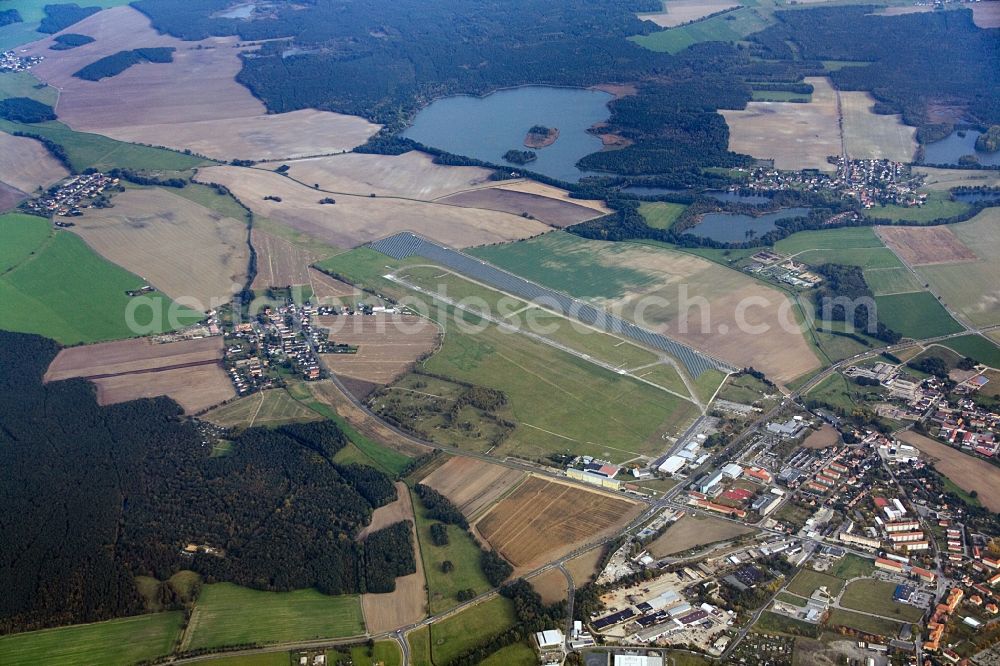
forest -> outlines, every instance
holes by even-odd
[[[873,293],[866,282],[861,268],[857,266],[849,266],[827,263],[813,268],[826,279],[814,292],[814,303],[817,317],[820,321],[827,322],[832,320],[846,322],[869,335],[889,344],[894,344],[900,340],[900,334],[886,327],[884,323],[878,320]]]
[[[94,38],[87,35],[72,33],[58,35],[53,38],[53,43],[49,48],[56,51],[65,50],[69,50],[95,41]]]
[[[17,23],[22,22],[22,18],[16,9],[8,9],[6,10],[0,10],[0,27]]]
[[[399,522],[355,542],[357,531],[369,522],[374,508],[397,499],[393,481],[372,467],[334,464],[333,457],[347,442],[331,422],[251,429],[234,438],[230,456],[212,457],[195,423],[183,417],[175,402],[161,397],[99,408],[92,384],[78,379],[42,385],[41,377],[59,349],[54,342],[37,336],[0,332],[0,467],[0,492],[7,502],[0,518],[0,574],[7,583],[0,605],[0,634],[71,623],[96,621],[143,611],[133,578],[142,574],[163,580],[182,568],[201,572],[206,582],[227,581],[268,591],[314,587],[329,594],[392,590],[395,577],[416,571],[410,525]],[[188,543],[200,547],[198,554],[181,554]]]
[[[95,81],[116,76],[134,65],[144,62],[157,63],[172,63],[174,47],[152,47],[121,51],[102,58],[85,66],[73,74],[75,77],[91,81]]]
[[[45,17],[43,17],[37,30],[42,33],[51,34],[57,33],[102,9],[96,6],[82,7],[75,3],[66,3],[64,4],[53,4],[44,6]]]
[[[57,116],[51,106],[30,98],[22,97],[13,97],[0,100],[0,118],[16,122],[33,123],[55,120]]]

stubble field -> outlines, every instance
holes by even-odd
[[[416,572],[405,576],[397,577],[395,581],[396,587],[392,593],[362,595],[361,602],[366,626],[368,633],[378,633],[418,622],[425,617],[427,604],[426,583],[421,555],[414,526],[413,531],[413,546],[415,550]],[[369,533],[403,520],[415,521],[409,490],[403,482],[396,482],[398,497],[397,501],[375,510],[371,523],[361,532],[360,538]]]
[[[878,235],[902,260],[911,266],[919,266],[967,261],[975,261],[977,257],[970,249],[959,240],[948,226],[915,227],[889,226],[876,228]]]
[[[323,194],[273,172],[229,166],[200,169],[197,176],[198,181],[225,185],[246,205],[257,214],[286,224],[296,230],[338,247],[353,247],[405,230],[414,231],[444,244],[459,247],[499,242],[533,236],[546,231],[550,228],[538,222],[499,212],[463,208],[419,201],[361,196],[335,196],[336,204],[320,204]],[[267,196],[278,197],[282,201],[264,200]]]
[[[331,329],[330,340],[338,344],[347,344],[359,347],[356,354],[324,354],[322,358],[332,372],[375,384],[388,384],[407,372],[417,360],[432,351],[437,345],[441,334],[436,325],[428,319],[413,315],[378,315],[323,317],[318,319],[319,325]]]
[[[737,523],[712,517],[685,516],[668,528],[666,532],[651,543],[648,548],[651,555],[658,558],[666,557],[680,553],[695,547],[735,538],[754,531]]]
[[[988,462],[966,454],[945,444],[911,431],[907,431],[899,435],[899,439],[919,449],[932,463],[937,471],[945,476],[964,490],[970,492],[974,490],[978,492],[979,501],[992,511],[1000,511],[1000,498],[994,490],[1000,486],[1000,469]]]
[[[275,159],[338,152],[365,142],[379,127],[357,117],[306,109],[284,114],[266,114],[263,105],[234,78],[241,68],[240,54],[243,50],[234,38],[211,38],[197,42],[187,42],[156,32],[145,15],[127,5],[99,12],[70,27],[69,32],[93,36],[95,41],[48,58],[32,70],[35,75],[61,91],[57,111],[61,119],[76,130],[95,132],[121,140],[184,149],[221,160],[242,159]],[[175,48],[172,64],[137,64],[119,75],[96,82],[72,77],[83,66],[121,50],[159,46]],[[30,54],[51,56],[52,38],[45,38],[27,47]],[[184,74],[197,71],[197,77]]]
[[[518,570],[527,570],[570,552],[586,543],[596,541],[638,516],[641,511],[640,505],[615,496],[569,484],[531,476],[476,523],[477,531]]]
[[[251,286],[255,289],[270,287],[286,287],[296,285],[307,285],[311,282],[309,265],[320,258],[319,257],[285,239],[277,237],[254,228],[251,233],[251,241],[257,254],[257,273]]]
[[[857,91],[841,91],[840,95],[844,137],[847,153],[853,159],[887,159],[903,162],[912,162],[917,146],[915,136],[916,128],[903,124],[900,115],[876,115],[871,110],[875,102],[869,93]]]
[[[41,143],[31,138],[18,137],[0,131],[0,182],[27,194],[32,194],[38,187],[45,188],[68,176],[68,172],[59,162],[55,160]]]
[[[521,216],[529,216],[545,224],[558,228],[562,228],[583,222],[603,215],[600,211],[563,200],[530,193],[496,188],[480,188],[457,193],[438,199],[439,202],[462,207],[477,208],[505,212]]]
[[[421,481],[422,484],[430,486],[448,498],[468,519],[474,519],[512,489],[526,476],[526,472],[464,456],[457,456],[451,458]]]
[[[838,122],[836,95],[827,78],[810,76],[804,81],[814,86],[811,103],[765,102],[749,102],[745,110],[720,110],[730,128],[729,150],[758,157],[774,159],[776,168],[794,170],[813,168],[831,172],[835,167],[827,161],[827,157],[841,154],[841,140]]]
[[[568,191],[554,186],[531,180],[512,180],[510,181],[502,181],[493,187],[502,190],[526,193],[560,200],[587,207],[604,214],[612,212],[605,204],[603,200],[595,199],[578,199],[571,197]]]
[[[678,26],[688,22],[695,21],[721,11],[739,6],[739,3],[728,0],[666,0],[663,4],[663,12],[643,13],[638,15],[639,19],[650,21],[663,28],[669,28]]]
[[[259,165],[264,168],[276,168],[285,163],[290,167],[287,173],[291,178],[311,186],[318,185],[321,190],[337,193],[345,193],[367,196],[373,193],[379,196],[394,196],[428,201],[460,191],[488,183],[492,171],[478,167],[436,165],[430,155],[416,151],[411,151],[396,156],[355,153],[317,157],[285,162],[276,162]]]
[[[102,405],[114,404],[140,398],[167,395],[179,403],[187,413],[194,413],[231,398],[235,395],[232,385],[219,363],[222,355],[222,337],[215,337],[162,344],[155,344],[146,339],[125,340],[63,349],[49,367],[44,377],[46,382],[72,378],[90,379],[96,385],[98,403]]]
[[[114,207],[102,209],[88,209],[74,221],[73,231],[102,256],[145,278],[149,283],[173,298],[203,311],[214,308],[213,302],[228,302],[245,282],[249,253],[246,238],[246,225],[241,221],[226,217],[161,188],[129,190],[114,197]]]

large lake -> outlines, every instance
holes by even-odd
[[[485,97],[455,96],[437,100],[419,112],[412,126],[404,132],[405,136],[425,145],[461,155],[499,164],[510,164],[512,169],[525,169],[570,182],[578,181],[585,173],[576,168],[575,163],[584,156],[602,149],[601,139],[585,132],[590,127],[609,118],[607,103],[613,98],[610,94],[592,90],[538,86],[529,86],[493,93]],[[559,137],[552,145],[536,150],[538,158],[522,167],[505,162],[501,157],[510,149],[525,149],[523,143],[527,132],[535,124],[559,129]]]
[[[811,209],[803,207],[781,209],[757,217],[748,215],[729,213],[711,213],[705,214],[700,222],[686,231],[686,233],[726,243],[739,243],[750,239],[746,232],[753,230],[753,237],[759,237],[777,228],[776,222],[786,219],[807,216]]]
[[[957,131],[953,132],[947,137],[939,141],[924,145],[924,164],[957,165],[960,157],[975,154],[981,165],[1000,166],[1000,151],[993,153],[977,152],[974,144],[981,133],[974,130],[967,130],[964,137],[959,135]]]

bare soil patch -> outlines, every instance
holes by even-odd
[[[635,84],[628,83],[624,84],[616,83],[604,83],[591,86],[592,89],[602,91],[614,95],[616,99],[633,95],[639,92]]]
[[[570,574],[574,581],[574,585],[578,587],[587,583],[594,577],[600,573],[597,569],[604,552],[604,546],[598,546],[567,561],[565,567]]]
[[[212,308],[213,301],[226,302],[241,288],[246,278],[249,252],[246,242],[246,225],[241,221],[225,217],[207,208],[160,188],[132,189],[114,197],[114,207],[104,209],[87,209],[82,216],[74,219],[73,231],[79,235],[96,251],[109,260],[141,276],[158,289],[193,309],[205,311]]]
[[[96,385],[98,401],[101,405],[114,404],[140,398],[167,395],[179,403],[187,413],[195,413],[231,398],[235,395],[232,385],[219,363],[222,356],[223,342],[221,336],[163,344],[156,344],[147,339],[132,339],[63,349],[49,367],[43,379],[47,382],[71,378],[87,378]]]
[[[602,215],[600,211],[563,200],[530,193],[494,188],[482,188],[458,193],[439,199],[439,202],[459,206],[500,211],[522,216],[528,216],[553,227],[562,228],[583,222]]]
[[[976,25],[981,28],[1000,28],[1000,2],[992,1],[983,1],[974,3],[970,5],[973,12],[973,20]]]
[[[529,582],[542,599],[543,603],[548,604],[558,603],[567,599],[568,595],[568,582],[564,573],[559,569],[551,569],[541,574],[529,579]]]
[[[304,159],[283,163],[275,162],[260,166],[273,169],[286,163],[290,168],[287,173],[292,178],[310,186],[319,185],[320,189],[337,193],[347,193],[367,196],[373,193],[380,196],[395,196],[428,201],[473,187],[488,184],[492,171],[484,168],[460,166],[446,166],[435,164],[431,156],[417,150],[394,156],[353,153]]]
[[[359,348],[356,354],[327,354],[322,357],[332,372],[378,384],[389,384],[410,369],[416,361],[433,350],[437,345],[441,333],[434,323],[424,318],[413,315],[380,315],[323,317],[319,319],[320,325],[331,330],[330,339],[338,344],[348,344]]]
[[[874,15],[885,16],[896,16],[933,11],[934,9],[933,5],[915,5],[913,6],[898,6],[886,7],[876,12],[873,12]]]
[[[534,194],[563,201],[590,208],[603,214],[608,214],[612,211],[600,200],[575,199],[571,197],[569,192],[561,188],[529,180],[521,180],[517,181],[505,181],[495,187],[496,189]]]
[[[414,231],[442,243],[457,247],[464,247],[508,241],[534,236],[550,229],[544,224],[505,213],[476,209],[470,209],[405,199],[338,195],[334,205],[318,203],[323,194],[273,172],[229,166],[220,166],[199,170],[197,178],[200,182],[224,184],[247,206],[257,214],[285,224],[298,231],[338,247],[353,247],[406,230]],[[281,201],[267,200],[263,197],[278,197]]]
[[[188,42],[155,32],[146,16],[127,5],[99,12],[72,26],[68,31],[94,37],[96,41],[52,56],[50,37],[26,47],[29,54],[47,56],[32,72],[38,77],[61,91],[57,108],[61,120],[77,130],[96,132],[122,140],[189,150],[218,159],[278,159],[336,152],[351,148],[365,141],[380,128],[358,117],[311,110],[268,115],[260,101],[234,79],[241,67],[240,53],[244,50],[233,37]],[[94,83],[71,76],[87,64],[118,51],[145,47],[174,47],[173,63],[162,64],[142,63],[120,74]]]
[[[951,229],[946,226],[916,227],[892,226],[877,227],[878,235],[903,261],[912,266],[952,263],[963,261],[975,261],[978,257],[954,235]]]
[[[68,171],[50,155],[47,149],[39,142],[30,138],[18,137],[0,131],[0,181],[11,188],[30,194],[40,187],[45,188],[69,175]]]
[[[827,161],[827,157],[841,154],[841,143],[835,92],[826,77],[808,77],[804,80],[815,87],[810,103],[772,102],[749,102],[745,110],[720,110],[730,129],[729,150],[761,158],[774,159],[776,168],[794,170],[812,168],[833,172],[835,167]]]
[[[27,194],[5,183],[0,182],[0,212],[15,208],[20,202],[27,198]]]
[[[473,518],[489,508],[500,498],[524,478],[526,473],[515,469],[463,456],[456,456],[451,458],[421,481],[444,495],[468,517]]]
[[[640,19],[651,21],[660,27],[669,28],[695,21],[721,11],[739,6],[739,3],[731,0],[668,0],[663,3],[663,11],[657,13],[639,14]]]
[[[649,544],[648,549],[652,557],[661,558],[677,554],[693,548],[731,539],[754,531],[737,523],[711,517],[705,517],[685,516],[670,527],[658,538]]]
[[[382,594],[363,594],[361,600],[366,626],[369,633],[380,633],[418,622],[426,616],[427,601],[424,571],[415,529],[413,529],[413,542],[416,561],[416,573],[396,578],[396,587],[393,592]],[[401,520],[407,520],[413,523],[414,519],[410,493],[406,485],[397,481],[396,486],[400,498],[390,505],[377,509],[374,513],[371,525],[365,528],[364,534],[390,525]]]
[[[936,470],[967,492],[976,491],[980,502],[992,511],[996,512],[1000,511],[1000,495],[995,491],[1000,485],[1000,469],[986,461],[975,458],[945,444],[911,431],[907,431],[899,435],[899,439],[919,449],[934,466]]]
[[[252,285],[254,289],[270,287],[286,287],[294,285],[306,285],[311,283],[310,264],[320,259],[316,255],[286,240],[253,228],[251,234],[252,242],[257,254],[257,273]]]
[[[840,440],[839,434],[837,430],[831,426],[824,424],[820,430],[813,432],[807,436],[803,443],[804,447],[810,449],[823,449],[837,444]]]
[[[306,385],[315,399],[333,409],[353,427],[363,435],[381,444],[410,456],[418,456],[428,453],[431,449],[402,436],[382,422],[358,406],[331,381],[308,382]]]
[[[363,293],[354,286],[336,279],[316,269],[310,268],[308,272],[313,292],[319,302],[324,303],[335,301],[339,302],[344,299],[349,299]]]
[[[640,505],[612,495],[530,475],[514,492],[494,506],[476,525],[479,532],[490,544],[515,566],[517,572],[531,569],[574,550],[585,543],[598,540],[636,517],[641,511]]]

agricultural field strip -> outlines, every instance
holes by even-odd
[[[549,302],[574,318],[605,332],[623,335],[645,346],[665,352],[680,360],[693,377],[698,377],[706,370],[714,368],[730,374],[736,370],[724,362],[660,334],[655,333],[557,291],[544,287],[453,249],[437,244],[411,232],[403,232],[371,243],[367,246],[397,260],[418,256],[425,257],[494,288],[534,302]]]
[[[686,396],[620,369],[612,364],[604,362],[538,334],[517,327],[503,320],[469,307],[465,306],[454,300],[418,286],[394,275],[386,275],[385,278],[412,290],[429,296],[463,311],[468,312],[497,325],[501,329],[522,334],[538,342],[547,345],[574,356],[615,374],[624,375],[695,404],[703,413],[706,407],[692,396],[696,395],[693,389],[687,384],[688,380],[683,373],[679,373],[692,395]]]

